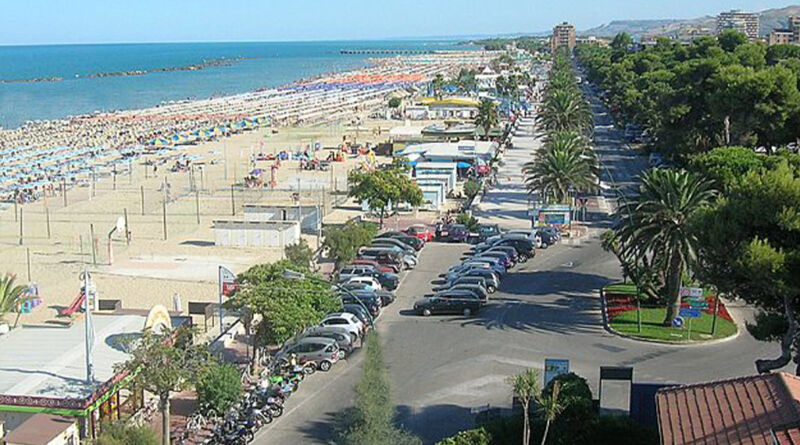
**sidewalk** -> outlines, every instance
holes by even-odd
[[[532,227],[528,215],[528,202],[529,196],[525,187],[522,169],[524,164],[531,161],[534,153],[541,145],[541,141],[534,136],[534,118],[522,118],[519,125],[512,138],[511,148],[507,149],[504,154],[497,175],[498,181],[496,185],[487,191],[479,204],[473,210],[473,215],[483,223],[496,224],[506,229],[526,229]]]

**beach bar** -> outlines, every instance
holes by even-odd
[[[300,221],[301,230],[302,232],[316,235],[321,228],[322,221],[321,212],[319,206],[306,206],[300,205],[288,206],[247,204],[243,206],[244,220],[248,222],[291,221]]]
[[[94,341],[92,347],[93,382],[87,381],[85,361],[85,331],[83,323],[75,323],[68,327],[26,326],[0,337],[0,413],[0,422],[9,432],[9,437],[27,438],[31,436],[31,429],[44,428],[53,433],[53,439],[70,436],[73,422],[81,437],[95,437],[102,422],[128,418],[139,412],[144,404],[144,391],[136,385],[132,373],[115,370],[115,365],[125,362],[129,356],[126,350],[127,340],[137,336],[145,329],[151,327],[154,320],[166,318],[172,325],[191,322],[186,318],[166,311],[163,307],[158,306],[151,311],[121,310],[111,313],[93,313]]]

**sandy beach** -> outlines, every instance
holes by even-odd
[[[217,301],[217,266],[224,265],[238,273],[254,264],[279,260],[283,254],[282,250],[215,247],[212,221],[241,218],[241,205],[259,203],[293,205],[292,194],[299,191],[302,204],[322,206],[325,223],[345,221],[359,212],[334,209],[336,202],[346,201],[347,173],[365,161],[364,155],[348,155],[343,162],[332,162],[329,171],[303,171],[298,160],[281,161],[275,179],[275,187],[243,188],[243,177],[255,168],[265,171],[267,183],[275,161],[255,160],[262,154],[313,152],[314,145],[325,148],[313,155],[321,160],[345,141],[358,144],[386,142],[389,129],[402,123],[376,117],[389,95],[413,89],[433,76],[485,62],[490,53],[467,53],[409,56],[381,60],[369,69],[307,80],[288,89],[259,92],[61,121],[41,123],[0,133],[5,148],[24,140],[40,144],[30,150],[76,142],[89,128],[97,130],[89,145],[103,146],[102,153],[88,157],[100,167],[74,175],[65,196],[55,179],[44,175],[42,180],[56,185],[29,203],[15,205],[13,201],[0,204],[0,253],[4,258],[4,271],[16,274],[19,282],[37,284],[43,304],[20,318],[20,324],[58,323],[58,310],[70,305],[80,291],[79,274],[86,267],[92,274],[100,299],[121,300],[124,308],[147,309],[158,303],[173,308],[173,297],[178,294],[183,312],[190,302]],[[146,150],[126,159],[121,144],[141,144],[145,140],[119,136],[156,129],[163,136],[212,123],[211,114],[220,122],[244,116],[268,118],[273,124],[166,150]],[[121,232],[112,235],[109,249],[109,233],[126,214],[131,237],[129,243]],[[169,171],[176,161],[193,165],[189,170]],[[304,235],[312,248],[318,247],[318,237]],[[0,165],[10,170],[7,156]],[[115,163],[103,164],[106,157],[116,159]],[[31,132],[42,127],[50,130],[40,133]],[[358,84],[359,88],[344,88],[347,84]]]

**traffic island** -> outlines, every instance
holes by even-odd
[[[715,297],[702,294],[692,300],[685,298],[681,306],[681,315],[672,327],[662,326],[666,315],[666,308],[638,303],[640,294],[633,284],[617,283],[601,289],[601,295],[603,302],[604,322],[608,330],[621,336],[643,341],[676,344],[698,344],[733,337],[738,333],[738,328],[723,303]]]

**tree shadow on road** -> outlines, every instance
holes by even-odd
[[[474,427],[476,413],[472,413],[472,408],[451,404],[441,404],[423,407],[417,410],[405,405],[397,406],[397,425],[421,438],[424,444],[434,444],[440,440],[453,435],[460,431]]]

